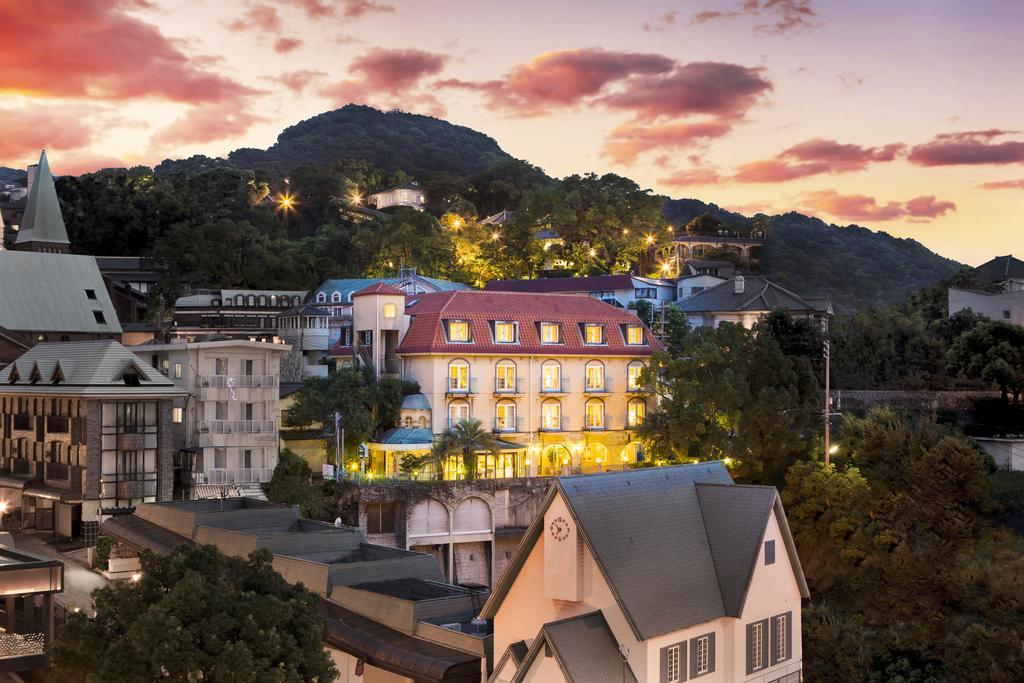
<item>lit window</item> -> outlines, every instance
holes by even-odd
[[[752,670],[758,670],[764,667],[763,646],[764,639],[763,626],[763,622],[759,622],[752,625],[751,630],[751,641],[749,645],[751,649],[751,666]]]
[[[541,417],[542,425],[542,429],[547,430],[561,430],[561,407],[559,402],[555,400],[550,400],[542,404],[542,413]]]
[[[395,303],[385,303],[383,306],[383,317],[386,319],[392,319],[396,318],[397,314],[397,307]]]
[[[552,362],[542,366],[542,391],[561,391],[561,368],[558,363]]]
[[[628,366],[627,370],[628,390],[633,391],[639,390],[641,387],[641,379],[644,368],[643,363],[635,363]]]
[[[585,342],[588,344],[604,344],[604,328],[602,325],[592,324],[587,324],[584,326],[585,336]]]
[[[552,323],[541,323],[541,342],[545,344],[556,344],[560,342],[559,328],[558,324]]]
[[[469,342],[469,323],[464,321],[448,321],[448,338],[449,342]]]
[[[696,647],[695,660],[696,675],[702,675],[710,672],[710,638],[708,635],[697,638]]]
[[[464,401],[456,401],[449,404],[448,410],[449,424],[449,428],[453,427],[460,421],[469,419],[469,404]]]
[[[680,675],[680,645],[675,645],[667,649],[666,664],[666,679],[667,683],[677,683],[681,680]]]
[[[513,343],[516,341],[515,336],[515,324],[510,322],[495,322],[495,341],[499,343]]]
[[[627,344],[634,345],[641,345],[644,343],[643,334],[643,328],[639,325],[627,325]]]
[[[181,379],[182,375],[182,363],[174,363],[174,379]]]
[[[776,635],[775,648],[775,657],[776,661],[781,661],[786,659],[786,650],[787,646],[786,641],[787,630],[786,625],[787,615],[780,615],[775,618]]]
[[[516,405],[510,401],[505,401],[496,405],[496,423],[495,428],[499,431],[516,431]]]
[[[514,363],[506,361],[499,363],[496,367],[496,377],[495,390],[499,392],[514,392],[516,388],[516,367]]]
[[[605,422],[604,402],[594,399],[586,403],[586,427],[589,429],[603,429]]]
[[[175,424],[181,424],[183,421],[183,408],[178,407],[174,407],[172,410],[172,422]]]
[[[462,361],[454,362],[449,365],[448,382],[449,391],[469,391],[469,364]]]
[[[639,427],[644,421],[646,409],[646,403],[641,400],[635,399],[628,404],[628,427]]]
[[[589,391],[603,391],[605,383],[604,370],[604,366],[599,362],[594,362],[587,365],[585,369],[586,389]]]

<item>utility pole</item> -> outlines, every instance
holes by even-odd
[[[830,341],[826,338],[823,343],[824,367],[824,438],[825,460],[826,467],[830,465],[830,425],[831,411],[830,388]]]
[[[335,456],[335,479],[336,481],[340,479],[339,470],[341,462],[340,460],[341,446],[341,440],[340,442],[341,434],[340,430],[341,418],[340,413],[336,411],[334,415],[336,451]]]

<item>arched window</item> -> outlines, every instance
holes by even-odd
[[[640,361],[632,361],[627,367],[627,391],[638,391],[642,389],[642,384],[641,377],[645,367],[644,363]]]
[[[386,319],[392,319],[396,318],[397,314],[397,307],[395,303],[388,302],[383,305],[383,317]]]
[[[301,297],[297,295],[296,295],[292,297],[293,305],[297,306],[301,304]]]
[[[604,444],[598,443],[592,443],[587,446],[584,452],[583,464],[599,468],[608,463],[608,449]]]
[[[495,431],[504,432],[517,432],[516,405],[513,401],[507,399],[498,402],[495,407]]]
[[[464,360],[459,359],[451,361],[448,367],[448,391],[452,393],[469,393],[470,389],[469,363]]]
[[[244,296],[240,294],[239,294],[235,296],[235,304],[238,306],[243,306],[244,304]]]
[[[260,295],[258,299],[260,308],[261,307],[266,307],[267,305],[267,297],[264,295]]]
[[[326,294],[322,292],[318,292],[316,296],[316,300],[319,304],[320,303],[326,302]]]
[[[490,533],[492,529],[492,515],[489,505],[481,498],[474,496],[462,500],[456,507],[453,518],[453,532],[458,533]]]
[[[501,360],[496,364],[495,375],[495,391],[499,393],[516,393],[517,386],[516,369],[516,364],[510,360]]]
[[[586,402],[585,409],[585,425],[587,429],[605,429],[605,406],[603,400],[599,399],[591,399]]]
[[[246,302],[247,306],[251,307],[256,305],[256,297],[253,295],[248,295]]]
[[[334,303],[340,303],[341,301],[341,293],[336,291],[332,293],[331,298],[331,302]]]
[[[627,423],[630,428],[638,427],[644,422],[646,411],[646,403],[643,399],[635,398],[629,401],[628,406]]]
[[[270,306],[277,306],[278,304],[278,297],[275,295],[271,295],[270,298]]]
[[[541,429],[544,431],[560,431],[562,428],[561,411],[561,403],[556,399],[548,399],[542,403],[541,410]]]
[[[460,421],[469,419],[470,415],[470,407],[468,402],[464,400],[454,400],[449,403],[448,408],[448,428],[452,430]]]
[[[585,368],[585,387],[586,391],[605,391],[605,366],[601,361],[593,360],[588,362]]]
[[[427,428],[427,420],[426,416],[420,416],[419,419],[419,427],[422,428]]]
[[[435,534],[450,534],[450,517],[447,507],[436,499],[429,498],[416,503],[409,515],[409,536],[425,536]]]
[[[566,468],[570,467],[572,463],[572,456],[568,448],[561,444],[552,444],[545,447],[542,453],[540,467],[542,475],[551,475],[565,472]]]
[[[542,392],[560,392],[562,389],[561,365],[556,361],[551,360],[543,363],[541,370],[542,376],[541,388]]]

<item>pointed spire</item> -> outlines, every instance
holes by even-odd
[[[62,216],[54,182],[44,149],[41,154],[36,175],[16,241],[17,248],[28,250],[67,251],[69,243],[65,225]]]

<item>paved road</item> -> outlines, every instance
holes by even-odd
[[[33,536],[19,533],[13,533],[15,546],[36,554],[58,559],[64,562],[64,591],[55,595],[55,599],[58,604],[68,609],[75,607],[91,610],[92,604],[91,593],[94,589],[110,584],[109,580],[101,575],[86,568],[67,555],[59,552],[53,547]]]

